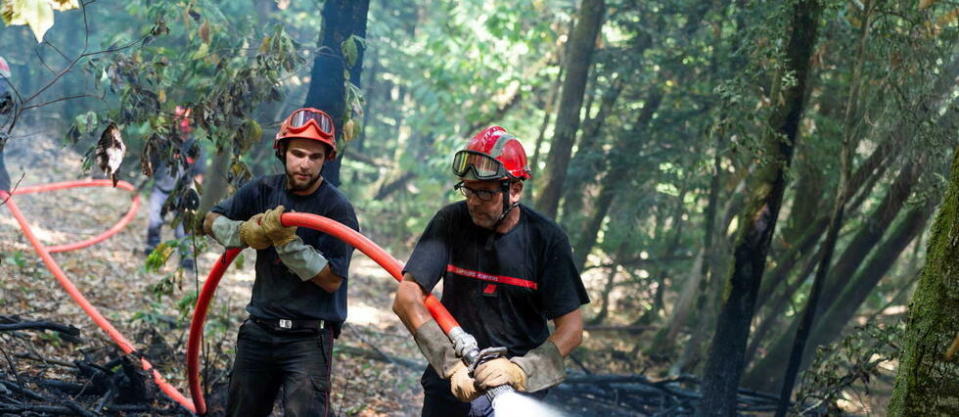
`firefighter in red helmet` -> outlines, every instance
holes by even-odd
[[[151,163],[154,168],[152,177],[153,185],[149,202],[145,255],[149,256],[161,242],[162,230],[167,213],[173,212],[179,215],[186,210],[194,210],[198,200],[194,183],[202,183],[206,168],[206,159],[205,152],[193,136],[190,121],[191,109],[181,106],[175,106],[174,113],[175,131],[168,142],[160,142],[159,151],[151,154]],[[191,272],[195,269],[195,262],[191,254],[180,252],[180,267]],[[189,234],[181,222],[173,230],[175,238],[181,239]],[[160,156],[168,155],[172,160]]]
[[[443,207],[433,218],[420,238],[404,270],[404,278],[395,294],[393,309],[410,331],[429,364],[421,380],[424,390],[423,416],[489,416],[493,413],[491,401],[481,393],[491,388],[508,384],[525,395],[541,398],[565,377],[563,358],[582,341],[583,320],[579,307],[589,301],[581,279],[574,265],[567,236],[555,222],[520,203],[525,180],[532,178],[523,145],[499,125],[478,132],[453,158],[452,171],[460,180],[454,187],[466,200]],[[443,284],[442,302],[466,332],[474,336],[480,348],[506,347],[506,356],[481,363],[472,373],[454,352],[452,344],[425,308],[424,299],[442,278]],[[555,331],[550,333],[547,321],[554,321]]]
[[[250,246],[256,250],[256,275],[250,303],[246,307],[249,316],[240,328],[237,339],[236,354],[230,380],[226,415],[231,416],[265,416],[271,413],[281,387],[285,413],[289,416],[330,416],[331,359],[333,341],[346,317],[347,277],[353,248],[338,239],[315,230],[283,226],[281,217],[285,210],[323,215],[358,231],[358,223],[352,206],[343,193],[322,178],[321,171],[324,163],[334,157],[336,152],[334,123],[327,113],[313,108],[302,108],[295,111],[283,121],[272,145],[284,168],[284,174],[260,177],[244,185],[236,193],[213,208],[204,221],[204,231],[227,248]]]

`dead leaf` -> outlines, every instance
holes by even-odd
[[[925,9],[931,6],[939,0],[920,0],[918,8],[921,10]]]
[[[208,22],[204,22],[199,29],[199,35],[201,39],[202,39],[204,43],[210,43],[210,30]]]
[[[141,168],[141,172],[148,177],[152,177],[154,172],[153,163],[152,163],[154,155],[156,155],[158,151],[158,144],[161,139],[160,136],[154,133],[147,141],[140,156]]]
[[[118,181],[116,174],[123,160],[125,153],[126,147],[123,141],[119,130],[116,124],[111,122],[105,130],[103,131],[95,149],[95,153],[98,167],[106,174],[110,176],[115,187]]]
[[[959,335],[957,335],[950,346],[947,350],[945,357],[947,361],[952,360],[952,359],[959,350]]]

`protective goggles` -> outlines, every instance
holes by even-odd
[[[329,115],[322,111],[310,108],[305,108],[296,111],[288,117],[286,124],[288,129],[293,132],[302,132],[311,122],[321,134],[331,137],[334,135],[334,125],[332,119]]]
[[[498,179],[511,176],[500,161],[484,153],[468,150],[460,150],[454,156],[452,167],[453,173],[459,177],[467,177],[470,170],[472,170],[476,180],[487,180]]]

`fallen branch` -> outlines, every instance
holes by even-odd
[[[335,350],[343,352],[351,355],[363,357],[383,362],[391,363],[415,370],[421,370],[425,368],[426,363],[404,358],[389,355],[381,351],[370,350],[343,344],[339,344],[335,346]]]
[[[59,332],[74,337],[79,336],[81,330],[71,325],[67,325],[46,321],[34,321],[32,322],[21,322],[0,324],[0,331],[31,330],[50,330]]]

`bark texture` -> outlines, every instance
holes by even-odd
[[[556,122],[555,132],[547,158],[546,169],[542,182],[545,186],[537,203],[538,211],[551,218],[556,218],[558,204],[563,192],[567,169],[571,156],[575,137],[580,124],[580,114],[589,70],[597,36],[601,28],[606,7],[604,0],[583,0],[577,18],[577,22],[572,35],[566,66],[567,77],[564,81]]]
[[[349,73],[350,81],[359,88],[365,46],[357,44],[357,53],[355,59],[350,66],[343,54],[343,43],[352,36],[366,39],[367,16],[369,7],[369,0],[329,0],[324,3],[322,11],[323,25],[320,35],[320,49],[313,62],[310,87],[304,106],[317,108],[326,112],[334,119],[338,146],[342,144],[344,118],[346,107],[345,73]],[[340,162],[343,152],[338,152],[337,159],[328,162],[324,165],[322,173],[325,180],[336,186],[340,186]]]
[[[903,341],[903,352],[888,415],[895,417],[909,417],[916,416],[931,417],[959,415],[959,363],[945,359],[945,353],[959,329],[959,216],[959,152],[955,152],[952,166],[949,187],[933,228],[928,248],[926,264],[922,271],[910,307],[906,334]]]

